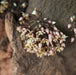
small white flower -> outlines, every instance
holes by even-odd
[[[73,22],[75,19],[76,18],[74,14],[73,16],[70,17],[71,22]]]
[[[61,46],[65,47],[65,43],[62,43]]]
[[[63,35],[62,38],[65,39],[69,36],[67,36]]]
[[[27,52],[30,52],[30,49],[27,49]]]
[[[68,24],[68,29],[72,28],[71,27],[71,24]]]
[[[32,42],[29,38],[29,40],[27,40],[27,44],[30,44]]]
[[[36,8],[35,8],[32,13],[32,14],[37,16],[37,12]]]
[[[56,22],[54,21],[52,21],[52,24],[56,24]]]
[[[41,26],[41,31],[44,32],[44,28],[42,27]]]
[[[27,29],[25,28],[22,29],[23,31]]]
[[[24,3],[26,2],[22,3],[22,7],[25,8],[26,7],[26,3]]]
[[[27,17],[29,17],[29,14],[24,15]]]
[[[39,24],[39,27],[41,27],[41,24]]]
[[[62,47],[60,47],[60,49],[62,52],[64,48]]]
[[[48,19],[46,18],[44,18],[44,21]]]
[[[4,4],[8,4],[8,2],[6,0],[2,0],[0,3],[4,5]]]
[[[73,22],[73,18],[71,16],[70,18],[71,22]]]
[[[54,53],[51,49],[49,52],[52,56]]]
[[[47,54],[45,51],[44,55],[46,56]]]
[[[59,32],[56,32],[56,35],[59,36]]]
[[[17,3],[14,2],[13,5],[15,7],[17,7]]]
[[[17,31],[21,32],[22,30],[20,25],[18,28],[17,26]]]

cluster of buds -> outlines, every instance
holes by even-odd
[[[52,55],[52,56],[56,54],[58,52],[59,52],[63,51],[65,47],[65,43],[67,36],[65,35],[59,30],[58,29],[55,25],[57,23],[54,21],[48,20],[47,18],[41,19],[42,18],[38,16],[39,12],[38,13],[36,9],[35,9],[32,14],[28,14],[24,13],[23,12],[22,17],[19,18],[20,26],[17,27],[17,30],[20,34],[21,40],[23,41],[24,47],[25,50],[30,53],[34,53],[38,56],[36,57],[48,56]]]
[[[5,12],[7,8],[8,9],[12,12],[15,12],[16,8],[18,10],[21,12],[27,7],[28,3],[27,4],[27,0],[25,0],[21,2],[22,1],[12,0],[14,1],[10,0],[0,0],[0,13],[3,14],[4,12],[4,10]],[[12,2],[11,3],[11,1],[12,1]],[[19,4],[18,5],[18,3],[19,3]],[[18,11],[17,10],[17,12],[18,12]],[[22,10],[22,9],[23,9],[23,10]],[[21,10],[21,11],[20,11],[20,10]]]
[[[74,32],[74,36],[70,38],[72,39],[70,41],[72,44],[75,40],[76,36],[76,25],[75,27],[76,21],[76,16],[74,15],[70,17],[70,19],[71,23],[67,25],[67,27],[69,30]],[[74,21],[75,23],[73,26]]]
[[[8,2],[6,0],[2,0],[0,3],[0,13],[3,13],[8,7]]]

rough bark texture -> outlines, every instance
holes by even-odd
[[[11,30],[8,28],[7,27],[8,31],[9,32],[13,32],[9,37],[9,33],[8,33],[8,37],[10,38],[13,50],[14,50],[13,53],[13,58],[14,66],[13,70],[14,75],[76,75],[76,65],[75,61],[76,63],[75,57],[76,59],[76,41],[72,44],[71,45],[66,47],[65,49],[61,54],[53,56],[38,58],[37,58],[35,54],[30,54],[25,52],[25,50],[24,50],[20,39],[19,36],[18,32],[16,30],[16,25],[17,25],[15,21],[14,23],[14,18],[11,18],[14,16],[10,13],[8,13],[5,18],[7,22],[8,23],[4,25],[9,25],[7,26],[12,27],[13,25],[13,29]],[[46,17],[57,21],[58,24],[57,25],[62,31],[66,32],[67,32],[67,28],[66,27],[69,22],[70,22],[69,20],[69,16],[75,13],[76,13],[76,0],[29,0],[29,5],[27,9],[27,12],[32,12],[32,11],[35,7],[42,12],[43,17]],[[65,28],[65,31],[64,30]]]
[[[7,38],[4,26],[3,21],[1,18],[1,15],[0,17],[0,75],[13,75],[12,72],[12,58],[11,60],[12,56],[12,49],[10,44]]]
[[[61,30],[68,35],[69,34],[67,30],[67,24],[70,23],[70,16],[76,14],[76,9],[75,11],[76,7],[76,0],[29,0],[29,5],[27,11],[27,12],[31,13],[34,9],[34,8],[38,8],[37,9],[41,11],[39,12],[42,12],[43,17],[46,17],[52,20],[55,20],[57,23],[57,27]]]

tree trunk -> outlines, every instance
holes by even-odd
[[[75,64],[76,60],[75,61],[76,53],[75,55],[76,51],[76,47],[75,46],[76,42],[73,44],[65,48],[65,50],[59,55],[56,54],[55,56],[49,56],[48,58],[48,56],[40,58],[39,58],[34,54],[26,53],[24,49],[23,50],[23,46],[19,36],[19,34],[16,30],[16,27],[17,23],[14,18],[14,16],[10,13],[8,13],[5,18],[5,24],[7,35],[11,43],[13,50],[13,60],[14,64],[13,71],[13,75],[76,75],[76,62]],[[54,20],[58,23],[57,26],[57,27],[61,29],[62,31],[67,32],[67,28],[66,27],[69,22],[70,22],[69,17],[75,13],[76,13],[76,9],[75,11],[76,5],[76,1],[74,0],[29,0],[29,5],[27,9],[27,12],[31,13],[34,8],[36,8],[41,11],[43,17],[46,17],[50,19]],[[73,61],[75,62],[72,62]]]

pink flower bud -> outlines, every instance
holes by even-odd
[[[52,34],[52,31],[50,31],[50,34]]]
[[[46,31],[49,35],[49,30],[50,29],[46,28]]]
[[[65,43],[62,43],[62,46],[65,47]]]
[[[23,17],[21,17],[20,16],[19,21],[23,20]]]
[[[50,44],[52,45],[52,34],[49,34],[48,36]]]
[[[68,24],[68,29],[72,28],[71,27],[71,24]]]
[[[62,34],[64,33],[60,32],[61,35],[64,35]]]
[[[74,32],[76,35],[76,28],[74,28]]]
[[[27,30],[25,30],[24,29],[23,34],[26,34],[27,32]]]
[[[47,54],[48,53],[44,53],[45,57]]]
[[[41,24],[39,24],[39,27],[41,27]]]
[[[42,46],[42,44],[40,43],[38,44],[39,50],[40,50]]]
[[[59,36],[59,32],[56,32],[56,35]]]
[[[53,22],[49,20],[48,23],[52,24],[51,23]]]
[[[60,39],[60,43],[64,42],[63,41],[63,39]]]
[[[31,26],[29,26],[27,27],[31,28]]]
[[[55,26],[54,29],[56,32],[58,30]]]
[[[73,36],[71,39],[71,43],[74,42],[75,38]]]
[[[44,28],[42,27],[41,26],[41,31],[44,32]]]
[[[62,52],[64,48],[62,47],[60,47],[60,49]]]

